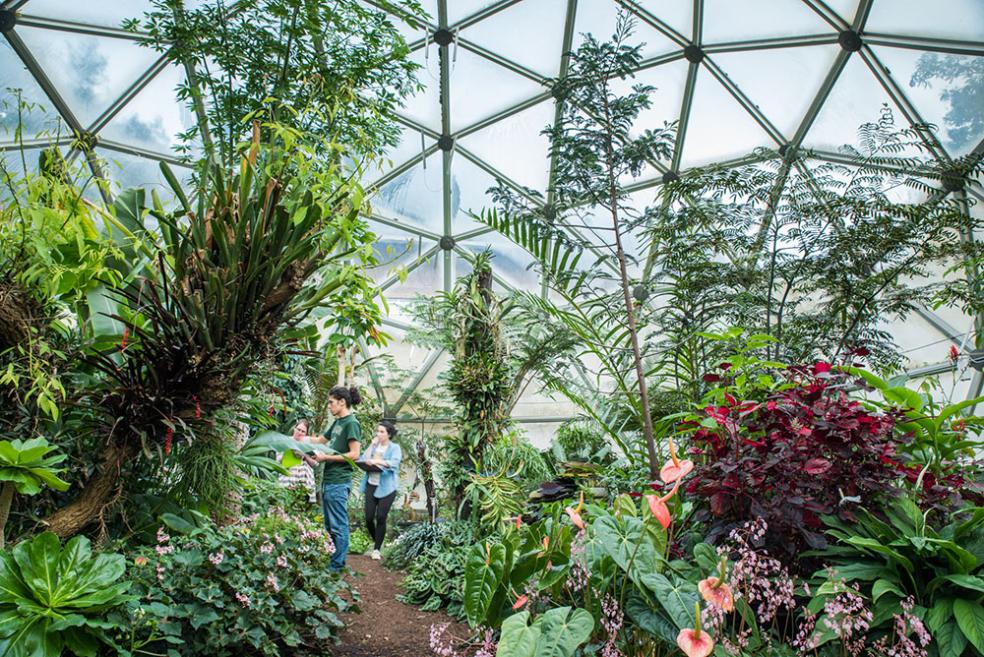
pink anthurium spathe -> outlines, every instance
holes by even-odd
[[[698,590],[706,602],[713,604],[727,612],[732,612],[734,608],[733,595],[729,585],[725,583],[717,577],[710,576],[698,583]]]
[[[528,595],[521,595],[517,597],[517,598],[512,607],[513,610],[517,610],[524,606],[528,601]]]
[[[700,607],[699,602],[695,604],[696,620],[694,629],[685,629],[681,630],[677,637],[677,646],[689,657],[707,657],[712,653],[715,643],[711,636],[706,632],[702,631],[700,619]]]
[[[571,519],[573,524],[579,529],[584,529],[585,524],[580,514],[581,509],[583,508],[584,500],[584,496],[582,491],[579,499],[579,503],[576,509],[568,506],[565,510],[568,515]]]
[[[666,484],[671,484],[681,479],[694,469],[694,463],[690,460],[680,460],[677,456],[675,446],[670,436],[668,442],[670,452],[671,460],[664,465],[660,472],[660,479]]]
[[[679,487],[679,482],[677,482],[669,493],[665,496],[661,497],[654,495],[647,495],[646,498],[651,512],[663,528],[666,529],[670,526],[672,518],[666,502],[675,495]]]

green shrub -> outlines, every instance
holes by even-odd
[[[251,516],[234,525],[219,528],[199,516],[190,521],[170,515],[166,519],[175,536],[160,528],[157,545],[134,551],[136,601],[128,606],[138,641],[149,642],[149,651],[167,655],[223,657],[237,655],[322,654],[341,625],[337,613],[351,606],[341,595],[349,586],[337,575],[328,573],[329,559],[335,548],[316,522],[275,510],[263,516]]]

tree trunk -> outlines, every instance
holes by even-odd
[[[13,482],[7,481],[0,492],[0,549],[5,548],[5,527],[8,520],[15,488]]]
[[[90,478],[77,498],[67,505],[59,509],[42,521],[46,528],[63,539],[75,535],[92,523],[100,519],[105,509],[113,503],[115,494],[123,484],[120,476],[122,464],[135,456],[138,450],[131,446],[121,446],[110,442],[102,453],[102,462],[96,474]]]

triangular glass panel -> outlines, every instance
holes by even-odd
[[[369,224],[371,229],[376,235],[377,239],[374,245],[374,254],[378,264],[373,267],[369,268],[368,272],[377,283],[382,283],[392,277],[398,277],[402,271],[411,266],[437,244],[429,239],[401,231],[394,227],[370,220]]]
[[[804,148],[837,151],[844,145],[857,147],[859,143],[859,130],[862,125],[877,123],[881,117],[882,107],[886,106],[892,110],[895,126],[898,130],[909,128],[909,124],[863,61],[858,57],[850,57],[803,142]],[[903,152],[892,152],[894,156],[918,156],[921,150],[914,148]]]
[[[777,146],[746,109],[742,107],[726,89],[705,70],[701,69],[698,75],[682,153],[681,169],[720,162],[750,153],[759,147],[770,147]]]
[[[400,135],[400,140],[398,144],[390,149],[380,161],[366,171],[367,178],[371,181],[377,180],[385,176],[389,172],[415,158],[419,158],[434,143],[432,139],[411,128],[404,127]],[[440,166],[441,159],[440,152],[427,156],[428,165]],[[372,187],[372,183],[367,186]]]
[[[419,81],[425,87],[414,96],[406,100],[403,109],[398,113],[416,122],[439,133],[441,132],[440,72],[438,52],[438,46],[432,42],[426,49],[422,49],[411,54],[410,60],[422,67],[417,73]]]
[[[130,41],[18,26],[17,32],[36,58],[83,127],[89,126],[124,93],[142,75],[160,58],[159,54]],[[173,97],[173,93],[169,93],[169,103]]]
[[[576,50],[584,41],[585,34],[590,34],[600,42],[606,42],[610,40],[615,31],[619,14],[627,12],[614,2],[597,0],[589,3],[582,2],[578,4],[572,49]],[[645,59],[653,56],[681,50],[680,45],[635,15],[634,20],[635,28],[628,41],[628,45],[641,45],[640,55]]]
[[[458,246],[463,250],[474,256],[488,249],[493,252],[492,266],[494,275],[499,276],[514,288],[525,289],[533,289],[539,285],[539,277],[535,269],[529,266],[534,263],[534,259],[529,253],[512,241],[499,233],[493,231],[462,242]]]
[[[746,95],[788,140],[793,137],[812,101],[827,75],[840,49],[835,45],[721,53],[713,55],[713,60],[739,89]]]
[[[133,188],[144,188],[149,193],[154,190],[167,205],[175,198],[174,192],[162,174],[159,161],[103,148],[96,150],[104,172],[112,182],[114,187],[113,192]],[[193,172],[189,168],[173,165],[169,165],[181,184],[187,189]]]
[[[30,0],[21,10],[24,14],[107,27],[121,27],[124,20],[142,17],[144,13],[155,9],[150,0],[115,0],[111,2],[65,2],[65,0]]]
[[[100,132],[100,137],[164,154],[171,154],[184,143],[178,138],[179,133],[186,131],[195,124],[194,112],[183,102],[175,99],[176,90],[185,82],[184,72],[176,66],[168,65],[116,114]]]
[[[831,33],[831,26],[801,0],[746,0],[742,2],[734,2],[730,0],[705,0],[704,9],[703,42],[707,44],[799,35]]]
[[[47,135],[53,136],[70,133],[62,123],[59,115],[35,79],[6,40],[2,39],[0,43],[0,95],[0,143],[7,143],[15,141],[15,131],[21,122],[21,138],[28,140]]]
[[[497,0],[450,0],[447,2],[448,22],[452,26],[457,22],[489,7],[496,4]],[[437,15],[435,12],[435,21]]]
[[[22,179],[26,173],[32,174],[38,171],[39,159],[42,149],[38,148],[26,148],[22,151],[16,147],[9,150],[0,150],[0,163],[2,163],[2,169],[0,169],[0,183],[8,175],[15,179]],[[5,198],[8,190],[5,189]]]
[[[962,156],[970,152],[984,138],[984,118],[981,99],[981,76],[984,71],[984,58],[940,53],[929,53],[908,49],[884,47],[873,47],[874,54],[890,70],[892,75],[925,122],[937,126],[937,134],[943,145],[952,156]]]
[[[540,132],[554,120],[554,102],[549,99],[517,114],[508,117],[476,133],[466,136],[460,140],[461,146],[467,149],[518,184],[543,192],[546,186],[549,166],[548,157],[548,139]]]
[[[558,76],[560,60],[563,53],[563,35],[568,1],[564,0],[527,0],[493,15],[461,31],[460,36],[544,76],[553,77]]]
[[[480,214],[484,210],[493,207],[492,198],[487,194],[488,190],[496,185],[496,180],[490,175],[460,153],[456,153],[452,165],[452,181],[459,194],[460,202],[452,219],[452,233],[456,238],[463,234],[483,228],[482,224],[471,218],[470,213]]]
[[[826,5],[842,19],[847,25],[851,24],[857,12],[859,0],[826,0]]]
[[[942,7],[931,8],[923,0],[892,0],[891,2],[881,1],[874,3],[866,24],[866,32],[886,34],[897,34],[963,40],[978,42],[984,41],[984,4],[978,0],[951,0]]]
[[[383,186],[371,200],[373,213],[397,221],[402,221],[438,234],[443,234],[443,177],[440,157],[429,160],[426,166],[422,163],[415,166]],[[457,209],[457,193],[452,190],[452,213]]]
[[[693,31],[692,3],[678,0],[637,0],[638,4],[645,10],[673,29],[681,36],[690,42]]]
[[[415,258],[405,266],[408,270],[402,281],[387,277],[387,281],[393,284],[382,292],[386,299],[406,300],[413,299],[419,295],[430,295],[443,287],[444,257],[444,252],[439,251],[424,259]],[[426,247],[422,253],[427,254]]]
[[[462,48],[457,51],[456,61],[451,64],[449,76],[451,94],[450,113],[452,131],[460,131],[482,119],[493,116],[546,91],[543,86]]]

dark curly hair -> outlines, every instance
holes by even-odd
[[[345,401],[348,408],[356,407],[361,401],[361,395],[356,387],[334,386],[329,392],[329,397]]]

